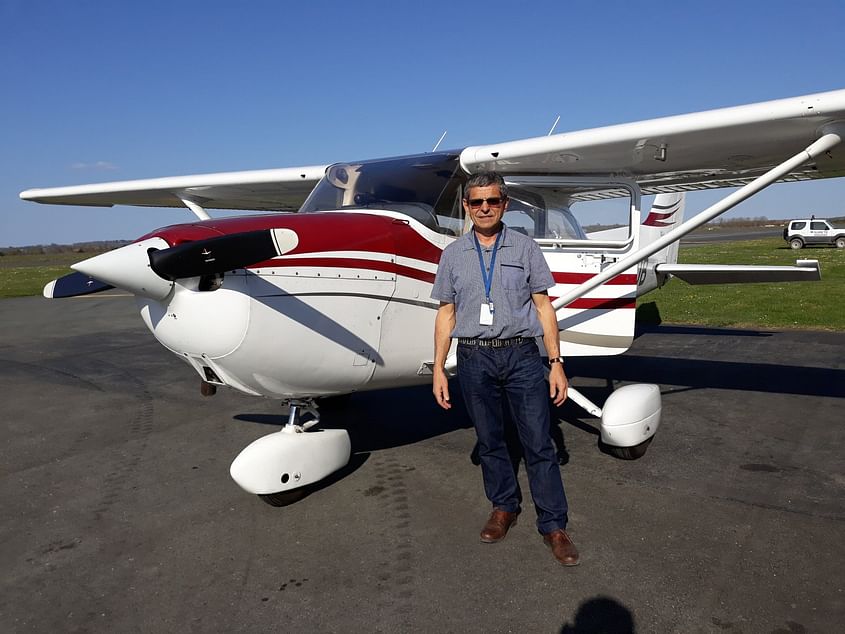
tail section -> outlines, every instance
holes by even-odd
[[[683,222],[685,206],[685,193],[667,193],[657,195],[649,212],[639,229],[639,247],[641,248],[655,241]],[[667,276],[656,272],[657,264],[668,263],[675,264],[677,260],[679,243],[676,241],[650,257],[639,265],[637,296],[641,295],[661,286],[666,282]]]

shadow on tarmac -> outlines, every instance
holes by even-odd
[[[450,388],[454,408],[448,412],[441,410],[434,401],[430,386],[426,385],[409,388],[366,392],[327,399],[319,404],[322,424],[329,428],[345,428],[350,435],[352,455],[350,461],[346,466],[320,481],[304,488],[304,493],[296,502],[349,476],[366,463],[372,452],[409,445],[472,426],[463,407],[457,383],[453,382]],[[281,428],[287,421],[287,412],[281,408],[279,414],[253,413],[235,415],[234,420]]]
[[[845,398],[845,370],[840,369],[777,364],[702,360],[631,355],[609,358],[583,357],[573,358],[567,362],[567,369],[570,379],[579,377],[604,379],[611,381],[650,383],[679,386],[696,389],[709,388],[752,391],[770,393],[834,397]]]
[[[615,357],[574,357],[567,360],[567,374],[571,380],[580,378],[599,379],[601,384],[578,387],[589,400],[602,404],[620,382],[654,383],[662,386],[662,395],[702,389],[744,390],[765,393],[836,397],[845,398],[845,370],[804,366],[648,356],[628,354]],[[347,466],[307,489],[303,497],[332,485],[353,473],[365,463],[372,452],[413,444],[472,426],[463,405],[457,380],[450,383],[453,407],[449,412],[442,411],[433,400],[430,385],[409,388],[358,393],[349,397],[331,398],[321,403],[320,410],[325,426],[345,428],[350,435],[353,456]],[[552,419],[551,432],[560,465],[567,465],[569,458],[560,421],[596,437],[600,447],[598,423],[571,401],[558,408],[551,407]],[[235,415],[234,420],[280,427],[286,422],[286,414],[281,408],[279,414],[251,413]],[[514,466],[518,469],[521,453],[516,435],[508,424],[508,440]],[[694,333],[736,335],[734,330],[680,328],[685,335]],[[771,336],[770,332],[738,331],[745,336]],[[679,327],[659,327],[659,333],[678,334]],[[479,465],[476,446],[469,457],[473,464]]]

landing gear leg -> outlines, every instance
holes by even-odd
[[[302,432],[315,426],[320,423],[320,416],[318,411],[318,407],[313,399],[290,399],[283,402],[282,406],[289,405],[288,423],[282,428],[282,432],[291,427],[291,433]],[[300,422],[301,414],[309,414],[314,418],[302,424]]]
[[[289,406],[288,420],[280,432],[285,433],[302,433],[307,429],[319,424],[320,417],[316,405],[312,399],[293,399],[282,402],[282,406]],[[261,500],[273,507],[283,507],[299,501],[304,498],[308,491],[307,486],[294,489],[267,494],[257,494]],[[314,417],[304,425],[299,422],[301,414],[310,414]]]

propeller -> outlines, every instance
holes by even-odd
[[[65,298],[86,295],[114,288],[115,287],[95,279],[89,275],[79,272],[74,272],[52,281],[45,285],[43,292],[44,297],[49,299],[60,298]]]
[[[48,283],[43,292],[46,298],[62,298],[88,294],[117,287],[136,295],[163,302],[172,292],[175,280],[219,274],[270,259],[294,249],[299,243],[298,235],[290,229],[270,229],[233,234],[189,242],[171,248],[166,240],[158,236],[139,241],[71,265],[75,272]]]
[[[172,281],[179,279],[222,273],[267,260],[292,250],[298,243],[297,233],[287,229],[272,229],[239,233],[190,242],[164,249],[149,251],[150,266],[155,273],[162,278]]]

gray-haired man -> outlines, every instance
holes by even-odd
[[[466,184],[463,205],[473,224],[473,229],[443,250],[431,297],[440,301],[435,327],[434,396],[440,406],[448,410],[451,406],[444,365],[452,337],[457,338],[458,375],[465,403],[476,430],[485,491],[494,508],[481,533],[481,542],[492,543],[503,539],[520,514],[521,493],[506,445],[502,407],[507,402],[523,448],[530,488],[537,513],[537,527],[559,563],[570,566],[579,564],[579,553],[565,531],[568,508],[555,452],[550,436],[549,395],[558,406],[566,399],[567,381],[559,351],[559,335],[556,317],[546,291],[555,283],[539,247],[531,238],[509,229],[501,222],[508,203],[505,181],[495,171],[473,175]],[[542,335],[551,364],[548,390],[545,381],[543,364],[534,338]]]

